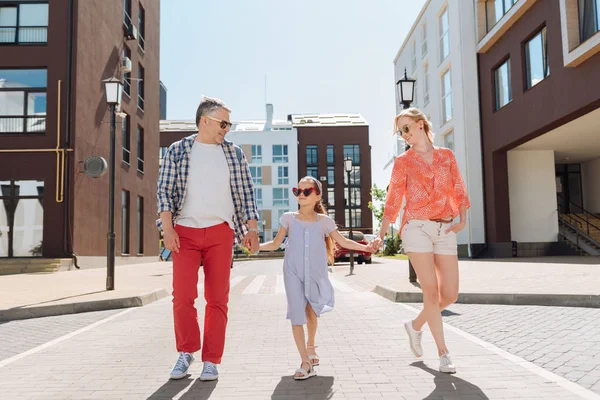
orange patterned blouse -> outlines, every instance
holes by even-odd
[[[400,231],[409,219],[442,219],[450,217],[455,218],[459,215],[459,208],[464,205],[468,209],[470,204],[465,185],[452,150],[445,148],[434,147],[433,163],[429,164],[424,158],[413,150],[409,150],[399,156],[395,160],[385,206],[384,217],[393,223],[397,219],[405,194],[406,200]]]

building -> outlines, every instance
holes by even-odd
[[[227,139],[233,142],[241,147],[249,164],[255,187],[255,197],[259,213],[259,236],[266,241],[273,239],[279,229],[279,221],[284,212],[298,209],[295,200],[290,194],[292,189],[298,182],[297,166],[298,162],[297,143],[297,131],[289,121],[273,120],[273,104],[266,104],[266,120],[254,120],[234,122],[231,130],[227,135]],[[170,144],[187,136],[197,133],[197,128],[194,121],[161,121],[161,161]]]
[[[466,228],[458,234],[459,252],[461,256],[478,256],[485,247],[483,189],[478,90],[476,49],[477,43],[475,32],[474,3],[466,1],[449,2],[445,0],[428,0],[425,4],[394,59],[395,82],[401,79],[406,72],[409,78],[415,79],[415,93],[412,105],[421,109],[428,117],[432,123],[436,146],[451,148],[454,153],[465,181],[471,202]],[[393,148],[396,150],[385,168],[391,176],[394,157],[405,151],[405,144],[399,135],[394,138]],[[402,110],[396,89],[397,113]]]
[[[109,159],[109,116],[102,80],[115,76],[124,80],[123,98],[117,123],[117,153],[115,218],[116,248],[122,262],[136,262],[158,254],[158,237],[154,223],[156,211],[155,199],[158,158],[144,156],[158,153],[159,99],[159,1],[107,0],[99,2],[66,0],[0,2],[0,13],[2,17],[0,73],[0,159],[1,202],[5,206],[0,208],[0,257],[32,257],[63,258],[77,254],[80,264],[106,264],[108,221],[108,173],[96,180],[82,173],[82,162],[94,154]]]
[[[166,87],[161,80],[160,85],[160,93],[159,97],[160,109],[160,121],[168,119],[167,118],[167,91]]]
[[[323,198],[330,216],[344,229],[348,228],[350,224],[350,209],[352,214],[352,227],[366,233],[372,233],[373,229],[372,212],[367,206],[371,199],[371,148],[369,144],[369,127],[367,121],[359,114],[340,115],[318,114],[291,114],[288,119],[298,131],[298,173],[300,178],[309,175],[321,180],[323,187]],[[353,164],[349,183],[343,160],[348,157],[352,158]],[[349,196],[351,201],[348,207]]]
[[[580,253],[600,254],[600,221],[597,217],[600,210],[600,66],[600,0],[497,0],[493,1],[475,1],[477,21],[477,53],[478,57],[484,173],[486,229],[489,254],[496,257],[568,254],[575,246]]]

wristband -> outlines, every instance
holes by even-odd
[[[253,228],[249,227],[248,230],[250,232],[254,232],[258,233],[259,232],[258,228]]]

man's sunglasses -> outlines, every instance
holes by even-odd
[[[416,121],[414,122],[409,124],[403,125],[397,133],[397,134],[401,134],[400,135],[409,133],[410,129],[410,126],[416,123]]]
[[[220,123],[221,130],[222,129],[231,128],[233,124],[227,121],[218,119],[208,116],[206,116],[207,118]]]
[[[303,193],[305,197],[308,197],[314,191],[317,195],[320,194],[318,190],[318,189],[313,188],[301,189],[293,187],[292,192],[296,197],[300,196],[301,193]]]

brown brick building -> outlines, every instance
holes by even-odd
[[[0,196],[0,258],[41,256],[46,257],[105,256],[108,225],[108,174],[95,179],[82,173],[82,163],[88,156],[97,155],[109,159],[109,116],[102,80],[115,76],[124,80],[124,92],[117,124],[115,223],[117,256],[126,255],[130,257],[156,256],[158,252],[158,235],[154,224],[156,212],[156,184],[158,169],[159,131],[159,0],[114,0],[92,1],[58,0],[29,2],[18,1],[0,2],[5,24],[0,32],[0,178],[2,189]]]

